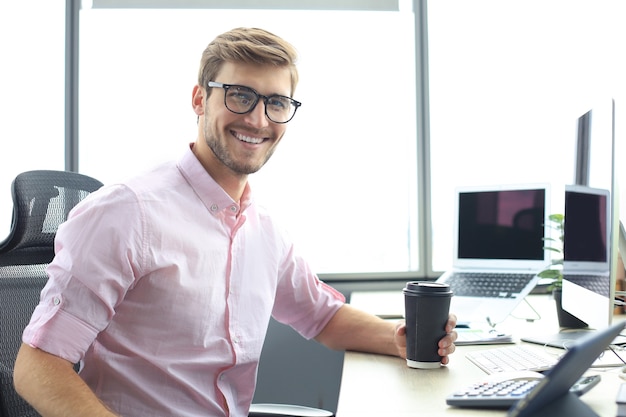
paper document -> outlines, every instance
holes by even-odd
[[[495,329],[477,328],[454,328],[458,335],[458,340],[454,343],[457,345],[470,345],[493,344],[501,344],[514,343],[511,333],[502,332]]]

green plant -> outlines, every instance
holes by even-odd
[[[557,239],[550,236],[544,238],[544,248],[559,255],[558,257],[552,256],[550,266],[537,275],[542,278],[550,278],[554,280],[550,285],[549,288],[551,290],[562,287],[563,246],[564,236],[564,214],[551,214],[548,219],[550,220],[549,228],[556,231]]]

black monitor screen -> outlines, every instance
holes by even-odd
[[[605,195],[567,191],[565,197],[565,212],[563,256],[565,261],[580,262],[607,262],[606,234],[607,230],[607,199]]]
[[[522,189],[518,190],[467,192],[459,194],[458,257],[468,259],[518,259],[539,260],[544,259],[544,223],[546,194],[545,189]]]

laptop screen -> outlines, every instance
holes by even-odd
[[[494,190],[460,191],[458,197],[458,235],[457,258],[464,259],[536,260],[540,261],[544,259],[544,237],[546,209],[546,189],[542,187],[531,189],[508,189]]]
[[[565,199],[564,248],[564,261],[583,262],[608,262],[607,238],[608,192],[603,193],[598,190],[594,193],[588,190],[566,190]]]

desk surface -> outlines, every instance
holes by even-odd
[[[362,417],[385,416],[404,417],[420,415],[431,416],[466,415],[506,415],[506,410],[494,410],[458,408],[446,406],[445,399],[448,395],[477,381],[486,375],[482,370],[465,358],[465,354],[472,350],[487,349],[505,345],[490,345],[486,346],[458,346],[448,366],[437,369],[423,370],[408,368],[404,360],[393,357],[353,352],[347,352],[345,356],[337,413],[337,417]],[[555,333],[559,331],[554,303],[550,295],[532,295],[527,298],[529,305],[523,302],[506,321],[498,328],[511,331],[518,344],[520,337],[539,331],[548,334]],[[615,416],[617,409],[615,399],[619,387],[624,380],[619,377],[620,367],[600,369],[595,368],[588,370],[587,375],[600,373],[602,377],[601,382],[581,398],[600,416]],[[374,312],[377,304],[384,308],[384,303],[375,303],[389,294],[382,292],[356,292],[352,294],[351,305]],[[529,323],[526,318],[536,318],[536,311],[542,318]],[[559,349],[545,348],[563,353]],[[536,310],[531,309],[529,304]]]

